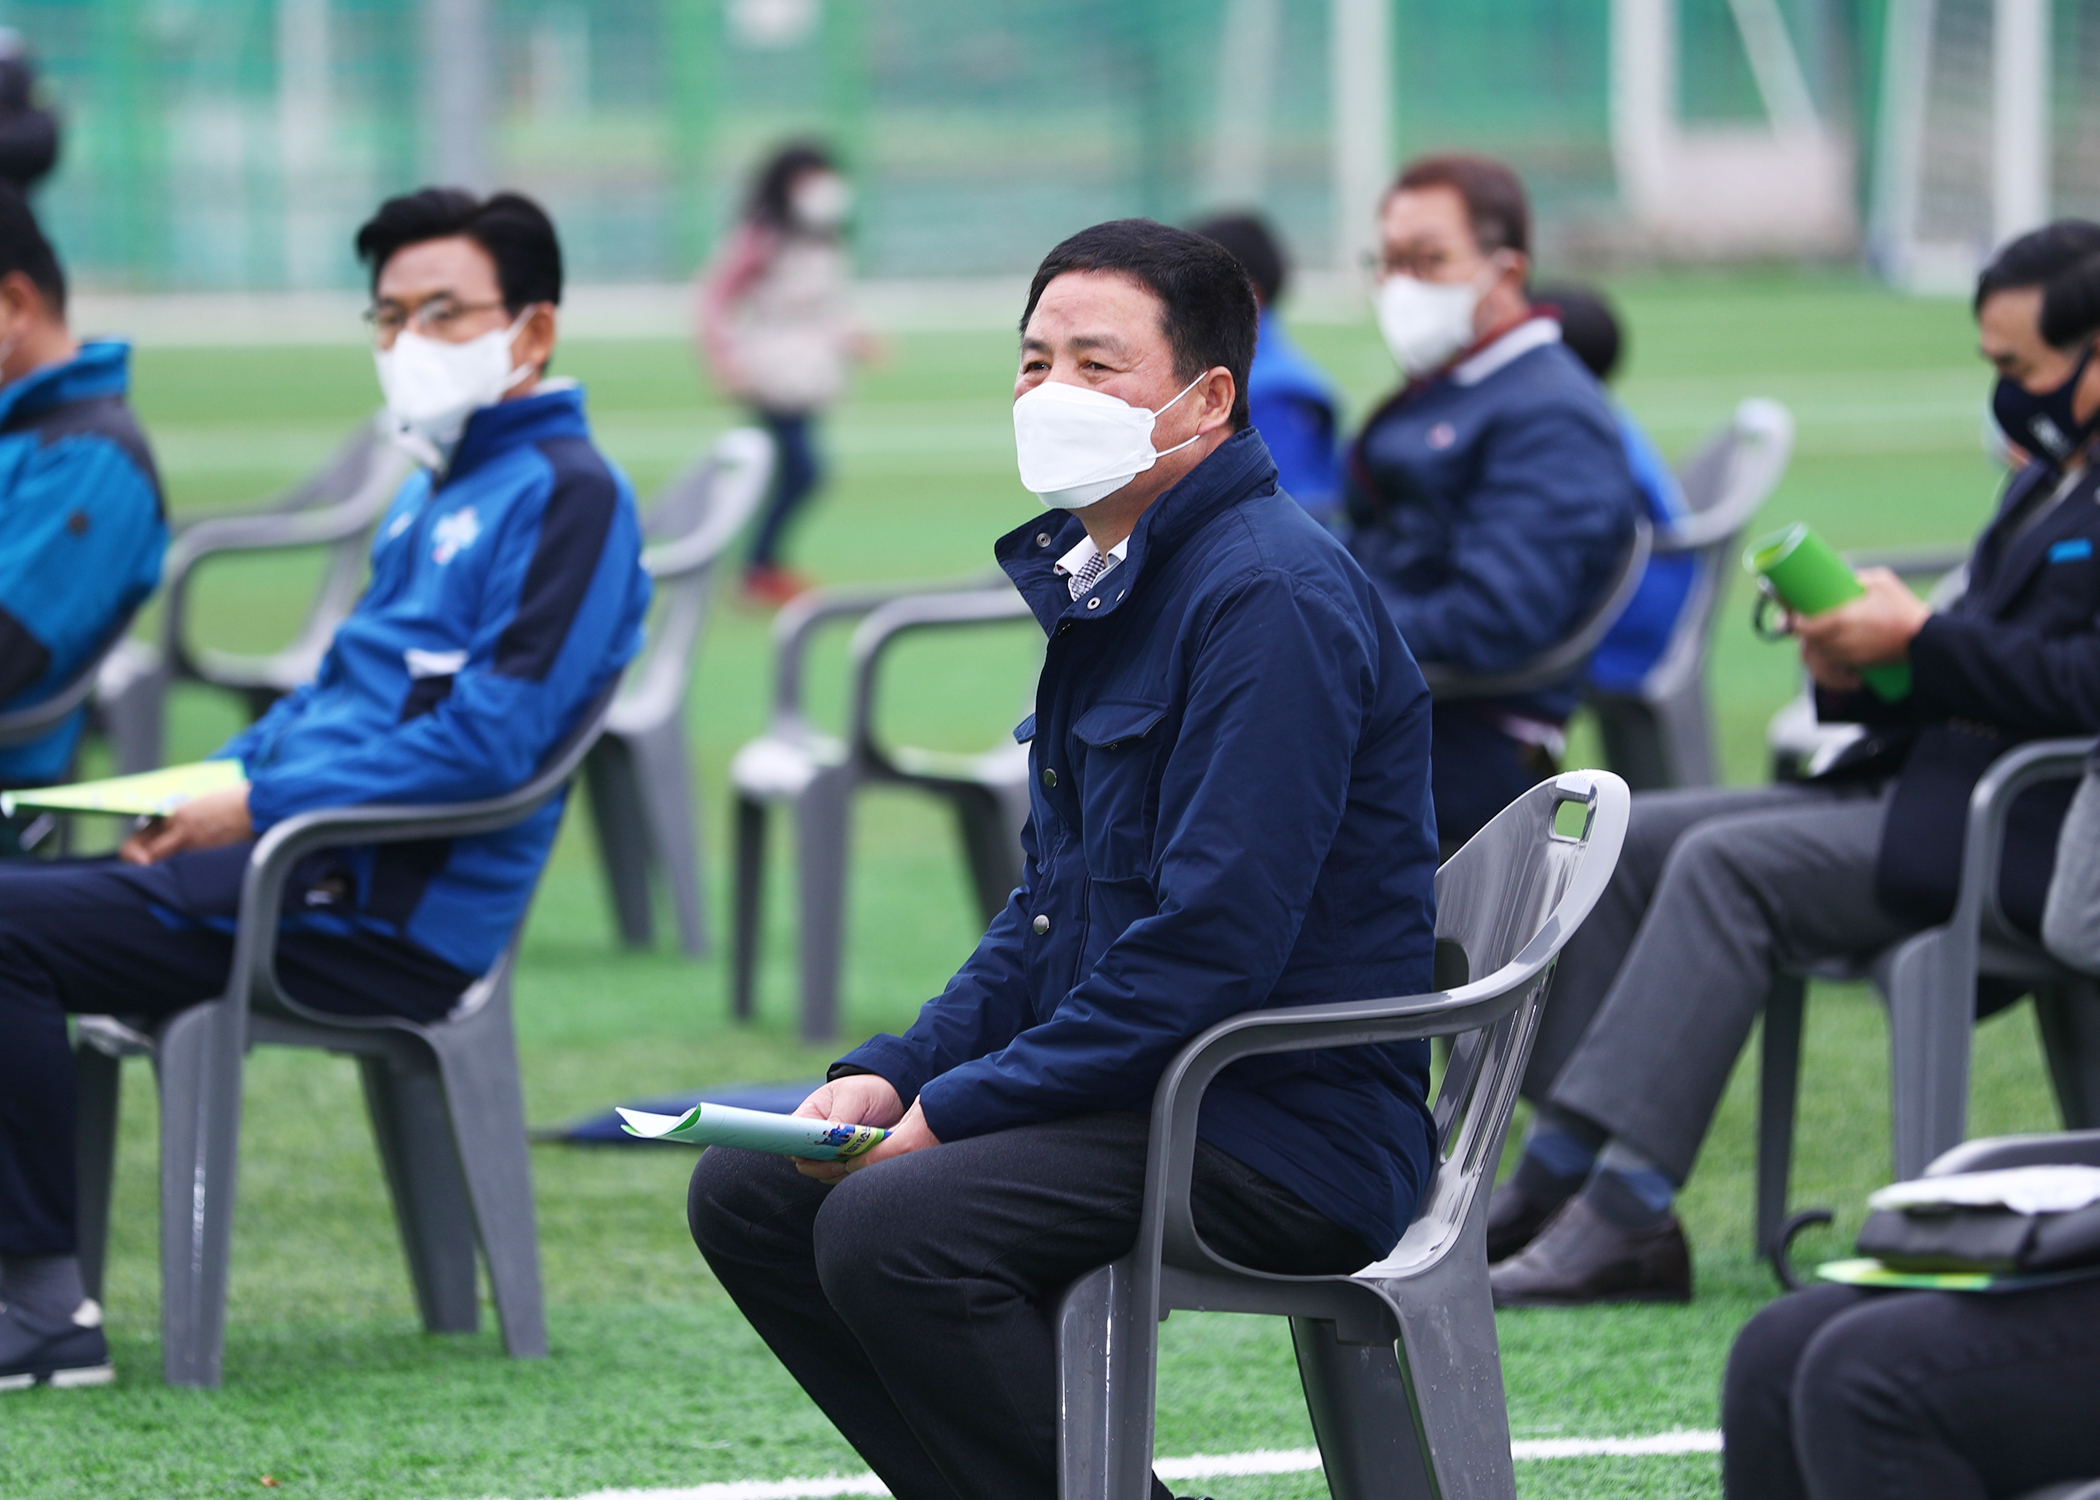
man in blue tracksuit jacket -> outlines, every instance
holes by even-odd
[[[1054,1497],[1057,1416],[1051,1313],[1060,1289],[1133,1245],[1154,1087],[1175,1051],[1217,1020],[1252,1009],[1427,991],[1431,983],[1436,845],[1429,796],[1426,686],[1369,582],[1338,543],[1284,494],[1242,397],[1257,321],[1245,277],[1221,247],[1187,232],[1136,219],[1094,226],[1050,252],[1031,289],[1014,410],[1024,484],[1062,508],[1001,538],[996,554],[1050,636],[1033,712],[1016,733],[1030,744],[1032,803],[1024,881],[961,970],[902,1036],[878,1036],[843,1057],[802,1113],[892,1127],[887,1139],[846,1168],[714,1148],[695,1170],[689,1207],[695,1242],[771,1347],[900,1500]],[[1266,1056],[1230,1067],[1204,1096],[1195,1161],[1193,1212],[1207,1242],[1236,1262],[1280,1273],[1345,1273],[1391,1250],[1433,1170],[1425,1043]]]
[[[156,584],[167,537],[159,482],[150,451],[126,400],[129,348],[119,341],[76,342],[66,324],[63,270],[18,190],[0,182],[0,449],[0,714],[26,709],[60,691],[85,668]],[[0,749],[0,787],[37,786],[66,778],[86,711],[81,709],[41,739]],[[12,843],[9,831],[0,826],[0,854]]]
[[[434,465],[405,484],[375,535],[370,588],[338,631],[316,677],[219,752],[242,762],[247,785],[192,801],[126,842],[121,859],[0,867],[0,1373],[0,1379],[88,1383],[108,1368],[96,1312],[83,1300],[74,1256],[73,1099],[65,1013],[165,1014],[223,992],[243,871],[256,833],[305,810],[360,804],[442,804],[495,796],[524,783],[636,651],[649,591],[630,486],[591,444],[578,389],[541,380],[553,346],[562,270],[552,224],[528,199],[433,189],[388,201],[358,236],[373,270],[380,379],[404,442]],[[562,816],[559,798],[517,826],[467,838],[320,852],[297,868],[286,905],[277,966],[291,994],[317,1009],[437,1019],[495,962],[520,922]]]
[[[1371,416],[1348,456],[1345,483],[1353,553],[1375,582],[1416,659],[1478,676],[1515,670],[1561,639],[1601,600],[1623,556],[1641,506],[1614,413],[1594,378],[1562,343],[1557,322],[1529,306],[1524,279],[1528,266],[1528,208],[1519,179],[1503,164],[1470,157],[1434,157],[1409,165],[1385,200],[1380,219],[1386,275],[1379,294],[1381,328],[1408,382]],[[1561,683],[1517,697],[1438,701],[1434,718],[1435,793],[1440,834],[1447,849],[1461,845],[1508,803],[1553,770],[1564,723],[1580,700],[1583,674],[1579,667]]]

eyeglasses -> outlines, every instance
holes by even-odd
[[[466,303],[441,292],[412,308],[390,301],[375,304],[364,311],[362,316],[375,338],[389,342],[407,328],[428,336],[447,338],[461,319],[475,313],[505,308],[501,299],[480,303]]]
[[[1381,251],[1364,250],[1361,255],[1362,268],[1374,281],[1393,275],[1403,275],[1425,280],[1436,280],[1441,272],[1453,262],[1454,257],[1444,249],[1410,250],[1388,250]]]

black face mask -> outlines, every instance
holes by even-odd
[[[2070,375],[2056,387],[2044,393],[2031,393],[2010,378],[2000,377],[1992,395],[1992,414],[2007,438],[2038,459],[2059,464],[2077,450],[2100,423],[2100,414],[2080,424],[2073,412],[2076,389],[2093,356],[2093,346],[2088,344]]]

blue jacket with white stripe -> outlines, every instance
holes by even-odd
[[[0,389],[0,713],[27,708],[57,693],[84,668],[110,635],[157,584],[167,537],[160,484],[150,451],[126,400],[129,346],[116,340],[86,343],[72,359],[34,371]],[[39,786],[65,776],[86,712],[81,710],[53,732],[30,744],[0,748],[0,786]]]
[[[589,440],[580,390],[567,386],[485,408],[471,417],[449,467],[440,477],[420,472],[404,484],[377,530],[369,589],[339,629],[316,677],[218,752],[241,760],[250,780],[249,809],[258,833],[292,814],[323,807],[384,803],[437,804],[488,798],[520,786],[637,650],[651,586],[639,562],[642,540],[633,490]],[[517,825],[485,835],[345,850],[319,860],[298,879],[302,925],[355,927],[398,936],[472,974],[489,969],[521,919],[560,822],[561,798]]]

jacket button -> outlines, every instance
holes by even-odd
[[[1035,538],[1036,545],[1040,548],[1046,548],[1051,544],[1052,538],[1051,534],[1046,531],[1038,533]]]
[[[1054,789],[1057,784],[1057,776],[1054,769],[1045,767],[1041,774],[1042,785],[1047,789]]]
[[[1046,935],[1050,928],[1050,921],[1047,915],[1039,914],[1032,921],[1032,929],[1038,935]]]
[[[1086,607],[1089,611],[1100,608],[1101,600],[1097,597],[1088,599]]]

